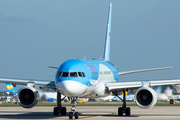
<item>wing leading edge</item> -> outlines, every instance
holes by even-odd
[[[55,81],[47,81],[33,80],[26,80],[18,79],[14,79],[0,78],[0,82],[4,83],[8,83],[22,85],[26,85],[30,84],[34,86],[44,87],[49,88],[55,89],[56,88],[55,83]]]
[[[117,82],[105,83],[106,90],[109,91],[121,91],[127,89],[135,89],[139,88],[143,86],[147,86],[149,87],[153,86],[166,85],[171,85],[180,84],[180,79],[176,79],[174,80],[165,80],[149,81],[144,81],[128,82]]]
[[[161,68],[157,68],[147,69],[137,70],[124,72],[120,72],[119,75],[123,75],[135,73],[145,72],[152,71],[161,70],[168,69],[172,69],[174,67],[163,67]]]

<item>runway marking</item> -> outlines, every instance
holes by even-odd
[[[116,102],[108,102],[108,104],[116,104]]]

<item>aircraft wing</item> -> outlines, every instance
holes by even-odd
[[[34,86],[44,87],[49,88],[55,89],[56,88],[55,83],[55,81],[47,81],[43,80],[45,81],[35,80],[26,80],[18,79],[14,79],[0,78],[0,82],[3,83],[8,83],[22,85],[26,85],[30,84]]]
[[[137,70],[124,72],[120,72],[119,75],[123,75],[135,73],[144,72],[150,71],[161,70],[168,69],[172,69],[172,67],[163,67],[161,68],[155,68],[149,69]]]
[[[154,86],[165,85],[169,85],[180,84],[180,79],[176,79],[174,80],[164,80],[148,81],[144,81],[128,82],[113,82],[105,83],[106,90],[109,91],[121,91],[125,89],[135,89],[139,88],[143,86],[149,86],[147,87]]]

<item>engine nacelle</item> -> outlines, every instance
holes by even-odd
[[[156,104],[157,100],[157,94],[156,93],[152,88],[148,87],[142,87],[138,89],[135,94],[135,101],[138,106],[142,108],[148,108],[152,107]]]
[[[22,107],[27,108],[31,108],[35,106],[38,102],[39,98],[39,93],[36,89],[32,87],[26,87],[28,86],[21,88],[18,92],[18,102]]]

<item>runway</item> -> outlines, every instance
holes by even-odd
[[[131,116],[127,117],[128,116],[117,116],[117,111],[118,107],[116,106],[84,106],[80,107],[76,107],[76,108],[80,115],[79,118],[81,120],[94,120],[98,119],[99,120],[107,120],[111,119],[116,120],[116,119],[125,120],[151,120],[164,119],[164,120],[168,119],[172,120],[176,120],[180,119],[180,106],[173,106],[175,107],[169,106],[156,106],[150,109],[142,109],[136,106],[132,106],[131,109]],[[70,110],[70,107],[67,107],[67,116],[54,116],[53,113],[53,107],[35,107],[30,109],[26,109],[21,107],[0,107],[0,120],[4,120],[5,119],[10,120],[8,119],[17,120],[29,119],[27,120],[36,119],[45,120],[50,119],[57,120],[61,119],[62,120],[67,120],[69,119],[68,114]]]

